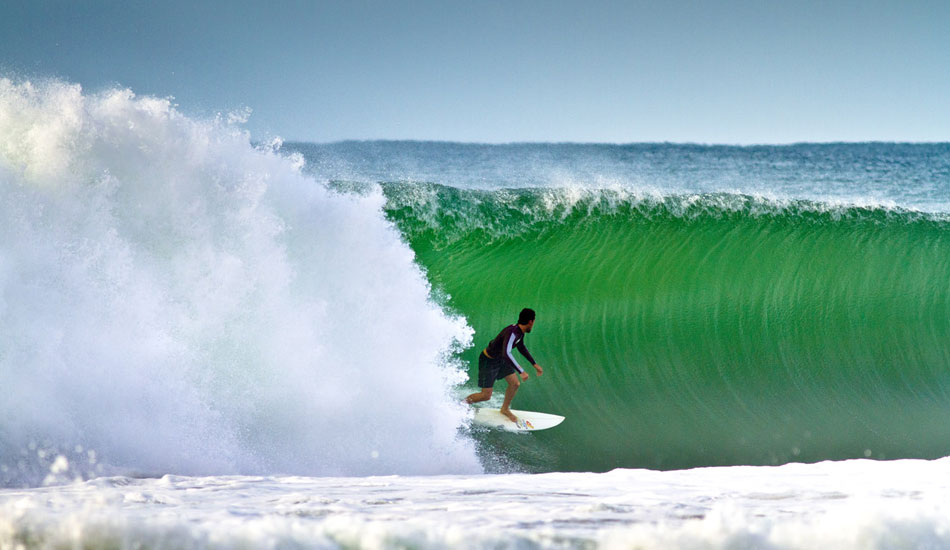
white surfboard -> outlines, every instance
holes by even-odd
[[[479,425],[508,431],[521,432],[544,430],[558,425],[564,420],[563,416],[538,412],[511,410],[519,420],[517,424],[501,413],[499,409],[485,408],[475,408],[473,423]]]

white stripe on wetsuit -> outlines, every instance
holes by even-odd
[[[509,358],[514,365],[516,369],[519,373],[523,373],[524,369],[520,365],[514,357],[512,352],[512,348],[515,338],[515,333],[516,332],[512,331],[507,346],[506,352]]]

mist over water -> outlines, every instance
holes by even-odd
[[[121,88],[88,95],[78,86],[55,81],[34,84],[0,78],[0,388],[0,485],[39,484],[51,471],[66,478],[106,472],[161,474],[253,473],[332,474],[479,472],[472,444],[456,434],[465,413],[446,392],[464,376],[451,362],[451,351],[468,344],[472,333],[463,319],[447,315],[429,299],[429,285],[397,231],[382,217],[383,194],[340,195],[301,172],[301,158],[251,146],[247,134],[226,119],[199,122],[181,115],[167,99],[141,97]]]

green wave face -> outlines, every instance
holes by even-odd
[[[463,354],[475,386],[477,353],[504,326],[514,322],[521,307],[533,307],[539,315],[526,344],[546,371],[523,385],[514,408],[552,412],[568,417],[559,428],[525,437],[485,434],[486,445],[528,470],[605,470],[617,467],[681,468],[711,465],[762,464],[854,458],[940,457],[950,451],[950,222],[931,215],[876,208],[833,207],[805,202],[781,203],[737,195],[634,197],[617,192],[550,190],[465,191],[436,185],[386,184],[387,213],[411,244],[437,292],[445,292],[450,307],[465,315],[476,332],[474,347]]]

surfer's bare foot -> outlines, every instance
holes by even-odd
[[[518,422],[518,418],[509,410],[511,409],[501,409],[500,412],[507,417],[513,422],[516,423]]]

